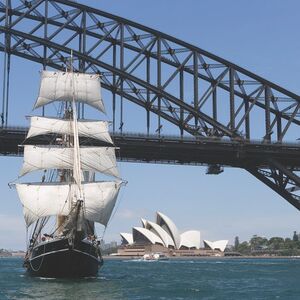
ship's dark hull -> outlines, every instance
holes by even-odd
[[[102,259],[99,255],[97,246],[93,244],[82,241],[76,243],[73,247],[69,245],[68,239],[60,239],[39,244],[38,246],[34,247],[30,254],[29,258],[25,259],[24,265],[31,275],[44,277],[57,278],[65,277],[66,278],[83,277],[96,276],[100,267],[103,263]]]

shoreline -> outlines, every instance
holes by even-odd
[[[300,259],[300,256],[273,256],[270,255],[266,256],[176,256],[168,257],[169,260],[207,260],[209,259],[214,260],[218,260],[223,259],[221,260],[236,259]],[[104,261],[105,260],[135,260],[142,259],[142,256],[108,256],[107,255],[103,256]]]
[[[236,259],[300,259],[300,256],[274,256],[270,255],[250,256],[246,256],[241,255],[243,256],[171,256],[167,258],[170,260],[218,260],[223,259],[221,260]],[[105,260],[135,260],[142,259],[142,256],[114,256],[104,255],[103,258]],[[0,255],[0,259],[5,258],[24,258],[24,255]]]

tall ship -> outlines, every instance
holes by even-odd
[[[105,111],[101,95],[101,88],[99,75],[78,73],[72,70],[64,72],[58,71],[42,71],[39,93],[34,109],[42,107],[55,101],[60,112],[56,117],[34,116],[29,117],[30,127],[24,143],[24,161],[19,177],[31,172],[40,171],[40,182],[18,183],[14,184],[23,207],[23,212],[27,228],[28,242],[24,265],[31,275],[46,277],[80,277],[95,276],[102,265],[103,261],[100,250],[100,242],[97,238],[95,230],[95,223],[99,223],[106,227],[114,209],[122,183],[117,166],[115,148],[109,132],[109,122],[94,120],[79,119],[77,111],[81,102],[104,113]],[[31,142],[36,141],[48,141],[43,144]],[[95,148],[94,144],[102,145]],[[101,177],[99,181],[95,179]]]

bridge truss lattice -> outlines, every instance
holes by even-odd
[[[283,145],[288,140],[296,140],[300,122],[300,96],[293,93],[213,54],[163,33],[125,19],[72,1],[62,0],[15,0],[1,0],[0,5],[0,49],[4,54],[4,71],[2,116],[2,128],[8,126],[9,93],[11,56],[17,56],[41,64],[44,69],[48,67],[64,71],[72,49],[76,64],[75,71],[101,73],[102,86],[112,94],[112,111],[113,131],[121,134],[126,126],[126,118],[133,118],[124,113],[124,106],[129,102],[139,106],[144,114],[144,126],[146,136],[154,132],[158,139],[162,138],[164,128],[170,124],[177,130],[179,139],[193,136],[198,143],[203,139],[230,139],[242,147],[254,139],[261,139],[261,143],[269,147]],[[297,172],[300,166],[300,161],[297,152],[293,162],[271,155],[262,166],[258,163],[259,153],[256,158],[246,159],[241,166],[278,193],[300,210],[300,198],[297,192],[300,182]],[[84,107],[81,105],[81,116],[84,117]]]

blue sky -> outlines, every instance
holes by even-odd
[[[119,231],[130,231],[131,227],[139,225],[141,217],[153,219],[157,209],[172,218],[180,230],[197,229],[201,231],[202,239],[228,239],[232,242],[237,234],[241,240],[249,239],[255,233],[266,237],[277,236],[291,236],[294,230],[300,231],[300,213],[274,192],[243,170],[228,168],[220,176],[206,176],[204,167],[195,167],[145,164],[121,163],[120,166],[123,177],[130,182],[122,192],[118,208],[106,232],[105,240],[119,240]],[[296,0],[259,0],[246,1],[236,0],[225,1],[193,0],[153,0],[149,1],[131,0],[107,0],[95,1],[80,1],[105,11],[130,19],[187,41],[237,64],[300,95],[300,45],[299,34],[300,22],[299,15],[300,3]],[[21,158],[0,157],[1,172],[0,177],[1,203],[0,218],[0,247],[19,249],[25,247],[25,226],[22,215],[22,209],[14,190],[9,190],[7,183],[16,178],[22,162]],[[11,90],[12,101],[19,105],[10,116],[10,124],[27,124],[23,115],[30,114],[36,95],[39,79],[38,71],[40,67],[16,58],[14,62],[17,67],[12,71],[16,82]],[[0,68],[4,62],[1,54]]]

